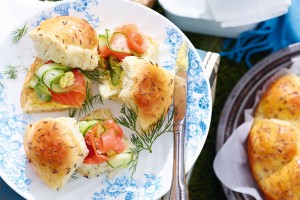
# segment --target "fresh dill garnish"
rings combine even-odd
[[[91,91],[92,90],[88,87],[87,86],[86,93],[86,98],[82,106],[82,108],[70,108],[69,111],[69,117],[75,117],[75,116],[77,113],[79,118],[81,115],[85,115],[91,110],[94,108],[95,104],[103,104],[102,98],[101,94],[99,94],[92,96]]]
[[[17,68],[20,66],[14,66],[9,64],[9,65],[4,66],[5,69],[2,71],[0,73],[3,77],[3,78],[10,79],[17,79],[17,71],[18,73]]]
[[[122,114],[119,118],[115,118],[116,122],[128,128],[134,132],[130,136],[131,141],[134,145],[134,147],[130,148],[132,155],[133,153],[133,158],[129,164],[129,169],[131,172],[132,177],[136,171],[136,168],[138,163],[138,159],[140,152],[144,150],[148,151],[152,154],[152,146],[156,139],[164,133],[168,132],[172,132],[173,118],[173,114],[167,115],[167,119],[165,121],[164,112],[160,117],[156,123],[146,130],[141,129],[137,128],[137,113],[134,108],[127,106],[123,104],[120,113]]]
[[[25,25],[21,28],[17,28],[11,33],[12,35],[12,44],[15,44],[19,42],[22,37],[26,34],[28,29],[27,24],[23,24]]]
[[[88,79],[92,82],[97,82],[101,84],[103,82],[103,78],[101,78],[109,73],[108,71],[102,71],[97,68],[93,70],[84,70],[80,69],[81,73]]]

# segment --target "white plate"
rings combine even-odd
[[[172,133],[163,134],[154,142],[152,154],[144,151],[140,156],[137,170],[132,179],[128,169],[123,169],[110,179],[104,174],[96,178],[88,179],[81,177],[75,179],[71,178],[61,191],[54,191],[50,189],[36,176],[25,157],[23,146],[23,135],[26,124],[37,120],[43,117],[49,117],[68,116],[68,112],[33,114],[26,114],[22,112],[19,99],[23,82],[26,75],[26,71],[35,58],[36,54],[31,41],[26,34],[16,45],[11,43],[12,36],[10,35],[0,43],[0,72],[4,71],[8,65],[17,66],[17,79],[10,79],[0,74],[0,175],[8,185],[25,198],[30,199],[106,199],[156,199],[162,196],[170,189],[172,177],[172,163],[173,147],[172,142],[173,138]],[[206,140],[210,123],[212,106],[210,89],[208,80],[202,68],[202,62],[194,47],[183,33],[173,24],[156,12],[146,7],[128,1],[114,0],[86,0],[63,3],[49,9],[43,10],[19,26],[26,24],[28,28],[28,32],[34,27],[47,18],[60,15],[74,15],[85,19],[93,25],[100,34],[106,28],[110,29],[128,23],[136,23],[142,32],[155,38],[160,44],[160,51],[159,64],[170,71],[174,69],[177,52],[182,42],[188,42],[189,48],[189,68],[188,103],[185,162],[186,171],[190,170],[200,153]],[[103,107],[110,107],[115,117],[119,116],[121,105],[111,101],[105,101]],[[125,131],[125,135],[129,136],[131,132]]]

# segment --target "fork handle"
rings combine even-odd
[[[187,200],[189,199],[188,190],[186,183],[185,175],[184,158],[185,133],[185,120],[182,120],[184,121],[178,123],[174,123],[173,127],[174,143],[173,166],[173,176],[171,188],[170,192],[169,197],[170,200]]]

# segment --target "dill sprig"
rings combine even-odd
[[[134,147],[130,148],[132,155],[133,153],[133,158],[129,164],[129,171],[131,171],[132,177],[136,171],[136,168],[138,163],[138,159],[140,152],[144,150],[148,151],[152,154],[152,146],[156,139],[164,133],[168,132],[172,132],[173,111],[171,115],[167,115],[166,121],[163,112],[162,114],[156,123],[146,130],[140,129],[137,128],[137,108],[133,108],[125,105],[123,105],[120,113],[122,114],[119,118],[115,118],[116,122],[128,128],[134,132],[130,136],[131,141],[134,145]]]
[[[9,64],[9,65],[4,66],[5,69],[2,71],[0,73],[3,77],[3,78],[12,79],[17,79],[17,72],[18,74],[17,68],[20,66],[14,66]]]
[[[76,114],[78,114],[78,118],[79,117],[83,115],[86,115],[88,112],[94,108],[95,104],[103,104],[103,102],[101,94],[99,94],[92,96],[91,91],[92,90],[88,87],[87,86],[86,93],[86,99],[83,104],[82,107],[83,108],[70,108],[69,111],[69,117],[75,117]]]
[[[28,29],[27,24],[23,24],[25,25],[21,28],[17,28],[11,33],[12,35],[12,44],[14,44],[18,43],[23,36],[25,36],[25,33],[26,35]]]
[[[108,71],[102,71],[97,68],[93,70],[84,70],[80,69],[81,73],[88,79],[92,82],[96,82],[101,84],[103,82],[103,78],[101,78],[109,73]]]

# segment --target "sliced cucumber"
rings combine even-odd
[[[113,69],[113,67],[111,67],[110,70],[111,77],[111,81],[114,86],[117,86],[120,82],[120,80],[121,72],[116,72],[119,71],[117,67],[116,69],[118,70]]]
[[[127,167],[130,162],[131,162],[133,158],[133,154],[128,152],[124,152],[124,153],[113,155],[115,156],[110,157],[110,158],[107,162],[111,167],[115,169],[118,168],[123,168]]]
[[[63,70],[55,69],[51,69],[47,71],[46,71],[43,76],[43,79],[42,79],[45,84],[46,85],[50,88],[52,89],[52,85],[58,83],[60,79],[65,73]]]
[[[34,75],[28,84],[28,86],[30,89],[34,89],[34,88],[39,81],[39,79]]]
[[[119,61],[118,58],[112,55],[108,56],[108,65],[117,67],[121,67],[122,66],[122,62]]]
[[[82,134],[85,135],[87,131],[95,125],[99,123],[99,121],[97,120],[92,120],[88,121],[82,121],[78,122],[79,126],[79,129]]]
[[[49,91],[47,86],[45,84],[41,83],[38,82],[35,86],[34,89],[37,95],[42,101],[46,102],[50,101],[52,97],[50,91]]]
[[[114,56],[109,56],[108,59],[108,64],[111,77],[111,81],[114,86],[118,85],[120,81],[120,78],[122,70],[123,70],[121,66],[122,64],[122,62],[119,62],[117,58]]]
[[[62,71],[66,72],[71,70],[73,68],[65,66],[60,64],[54,63],[49,63],[47,64],[46,64],[42,66],[37,70],[36,75],[36,76],[42,80],[43,80],[43,77],[47,71],[54,69],[62,70]]]
[[[112,51],[124,53],[133,54],[128,46],[126,36],[124,33],[118,32],[111,33],[111,31],[110,30],[106,30],[107,44],[108,48],[112,50]]]
[[[61,93],[70,91],[70,89],[68,88],[62,88],[59,83],[56,83],[51,85],[51,90],[55,92],[56,93]]]
[[[104,33],[103,35],[98,35],[99,47],[100,51],[101,50],[107,45],[107,37]]]

